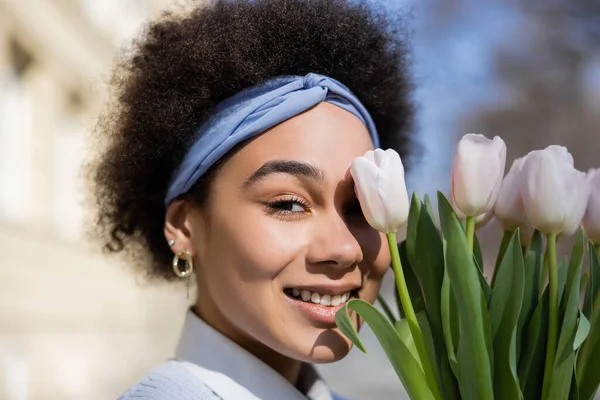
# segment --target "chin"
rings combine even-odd
[[[316,364],[336,362],[348,355],[352,347],[352,342],[340,332],[338,328],[321,331],[317,336],[305,357],[302,361]]]

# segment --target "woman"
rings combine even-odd
[[[405,157],[410,143],[407,132],[411,115],[406,48],[396,21],[360,2],[339,0],[214,1],[183,15],[166,15],[151,24],[116,69],[113,81],[115,100],[99,123],[100,137],[108,143],[97,162],[94,177],[99,230],[109,252],[125,252],[147,275],[170,280],[195,278],[197,299],[187,314],[175,359],[155,368],[123,395],[122,399],[335,399],[310,364],[334,362],[346,356],[352,344],[336,327],[333,315],[349,298],[358,297],[373,302],[390,261],[385,239],[365,222],[355,195],[349,168],[353,159],[376,147],[394,147]]]

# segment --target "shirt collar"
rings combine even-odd
[[[277,400],[281,399],[304,400],[332,400],[332,396],[329,390],[312,365],[303,364],[299,379],[299,386],[306,390],[306,397],[286,379],[266,364],[203,321],[190,309],[187,313],[182,334],[176,352],[177,359],[189,363],[191,370],[203,380],[205,384],[224,400]]]

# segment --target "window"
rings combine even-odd
[[[27,218],[30,207],[32,191],[31,140],[32,101],[20,76],[14,71],[10,69],[0,75],[0,124],[0,218],[13,222],[20,222]]]
[[[81,168],[84,160],[84,127],[75,116],[69,116],[58,130],[54,136],[53,157],[53,223],[55,231],[64,238],[74,240],[80,238],[82,231],[84,212],[83,208],[84,194],[83,180]]]

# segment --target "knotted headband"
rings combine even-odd
[[[310,73],[305,76],[280,76],[240,92],[217,105],[214,115],[198,129],[196,140],[186,154],[181,164],[172,177],[165,200],[166,206],[179,195],[186,193],[205,172],[237,144],[255,136],[280,123],[305,111],[323,101],[331,103],[357,116],[367,128],[371,136],[375,148],[379,147],[379,139],[375,125],[367,110],[352,92],[339,81],[319,74]]]

